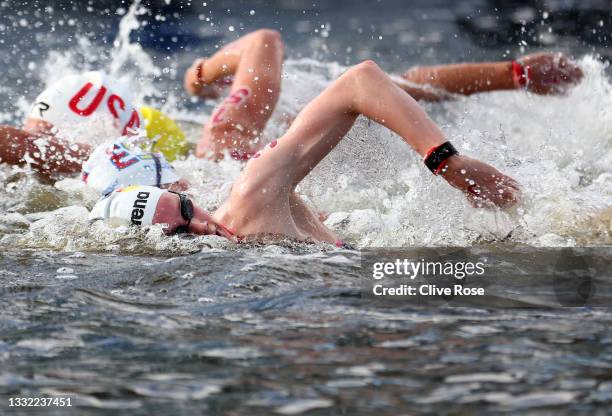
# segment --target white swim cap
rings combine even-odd
[[[41,120],[51,123],[60,131],[68,130],[76,125],[95,119],[103,119],[111,124],[117,136],[128,134],[131,129],[138,129],[141,125],[141,116],[132,103],[132,98],[127,89],[116,80],[99,71],[94,71],[74,76],[67,76],[55,82],[42,92],[36,99],[28,115],[29,118]]]
[[[133,185],[154,186],[158,187],[164,184],[169,184],[180,180],[180,176],[176,174],[172,165],[166,160],[162,154],[144,152],[137,146],[131,146],[129,138],[124,137],[116,141],[104,144],[96,148],[87,161],[83,164],[82,177],[83,181],[101,195],[105,195],[120,187]]]
[[[132,187],[123,188],[116,190],[96,203],[89,216],[89,220],[100,219],[118,219],[134,225],[141,225],[145,226],[153,224],[153,217],[160,198],[167,191],[162,189],[150,186],[130,186]]]

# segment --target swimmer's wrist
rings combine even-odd
[[[433,174],[437,176],[444,170],[448,163],[448,160],[460,154],[455,147],[448,141],[447,141],[439,145],[433,147],[428,150],[425,155],[423,161],[426,166]]]
[[[531,83],[532,76],[531,75],[531,66],[527,65],[520,59],[511,61],[512,79],[515,90],[516,89],[528,90]]]
[[[450,176],[452,176],[456,173],[458,173],[465,167],[467,163],[467,159],[464,155],[460,154],[456,154],[448,158],[442,165],[438,175],[448,181]]]

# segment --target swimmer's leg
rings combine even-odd
[[[277,103],[280,91],[283,56],[284,51],[279,33],[271,30],[261,30],[251,34],[250,43],[241,50],[239,61],[235,68],[234,79],[229,96],[216,108],[211,117],[204,126],[202,138],[196,147],[196,156],[201,157],[211,156],[216,159],[222,158],[224,151],[234,152],[234,157],[243,159],[260,147],[259,143],[255,143],[264,129]]]

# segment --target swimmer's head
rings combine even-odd
[[[25,128],[30,131],[48,132],[55,128],[60,135],[84,142],[93,142],[92,137],[100,134],[100,129],[104,129],[103,134],[111,134],[115,137],[127,134],[131,131],[139,128],[141,124],[141,116],[137,110],[132,104],[132,98],[126,87],[116,80],[99,71],[93,71],[77,75],[67,76],[55,82],[45,89],[35,100],[26,119]]]
[[[145,152],[137,146],[131,144],[131,139],[137,140],[138,136],[134,136],[130,138],[126,137],[100,146],[94,150],[89,158],[83,165],[82,180],[90,187],[100,194],[105,195],[118,188],[133,185],[143,185],[161,187],[166,187],[171,184],[180,183],[181,179],[172,166],[162,154]]]
[[[147,226],[152,225],[158,203],[160,199],[167,191],[156,187],[146,186],[132,186],[119,189],[111,193],[95,204],[90,214],[90,219],[109,219],[127,222],[131,224]]]
[[[140,108],[140,112],[144,120],[144,123],[148,138],[152,141],[151,151],[163,153],[166,158],[171,162],[178,157],[187,155],[189,147],[188,143],[183,132],[174,121],[160,111],[150,107],[144,106]]]
[[[149,186],[134,186],[117,190],[107,196],[95,205],[90,214],[90,220],[99,219],[109,220],[139,226],[147,226],[157,224],[164,224],[164,230],[165,234],[188,233],[202,235],[218,235],[229,239],[233,239],[233,233],[213,218],[210,214],[198,207],[185,195]]]

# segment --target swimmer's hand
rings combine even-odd
[[[517,204],[520,200],[521,194],[519,184],[513,179],[503,174],[493,167],[483,162],[461,155],[456,155],[447,159],[446,167],[441,171],[440,175],[452,186],[464,192],[472,206],[480,208],[494,205],[501,208],[507,208]]]
[[[583,72],[578,66],[567,57],[560,53],[538,53],[525,56],[517,60],[525,67],[529,67],[531,72],[531,79],[528,90],[534,93],[542,95],[555,94],[563,93],[569,86],[579,83],[583,76]]]
[[[233,82],[233,77],[229,76],[220,78],[210,83],[203,82],[200,78],[202,69],[197,69],[204,64],[205,59],[197,59],[185,73],[184,76],[184,88],[187,93],[193,96],[198,96],[204,99],[218,99]]]

